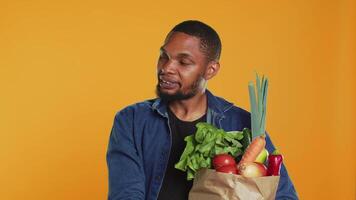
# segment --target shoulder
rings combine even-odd
[[[251,124],[251,122],[250,113],[242,108],[241,108],[237,106],[232,106],[230,109],[225,112],[225,116],[236,123],[238,123],[241,127],[246,128],[250,128]]]
[[[230,114],[237,115],[241,117],[248,118],[250,117],[250,113],[244,109],[236,105],[235,105],[231,102],[222,97],[216,96],[214,96],[217,101],[216,101],[219,105],[219,106],[224,113],[225,114]]]
[[[223,113],[225,120],[226,123],[238,127],[238,129],[243,128],[250,128],[251,124],[251,121],[250,112],[236,105],[221,97],[216,97],[217,101],[218,99],[219,104],[223,105],[225,106],[222,106]]]
[[[230,109],[225,112],[230,113],[231,113],[235,115],[237,115],[244,118],[250,118],[250,112],[249,112],[246,110],[242,108],[235,105],[233,105]]]
[[[143,115],[143,114],[151,112],[152,110],[153,103],[157,100],[155,99],[150,99],[143,101],[132,104],[127,106],[116,112],[115,118],[121,117],[129,117],[135,115]]]

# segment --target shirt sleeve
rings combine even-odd
[[[131,200],[145,200],[145,180],[142,157],[137,149],[135,145],[133,122],[133,112],[128,109],[119,112],[115,117],[109,140],[107,152],[107,160],[109,180],[108,200],[116,200],[120,199]]]
[[[286,168],[284,164],[282,163],[280,174],[280,179],[276,196],[276,200],[298,200],[298,197],[294,186],[289,176]],[[273,145],[271,140],[268,134],[266,132],[266,148],[269,152],[273,152],[275,149],[274,145]]]

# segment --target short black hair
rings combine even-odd
[[[218,34],[217,33],[213,28],[206,24],[200,21],[194,20],[188,20],[182,22],[178,24],[171,30],[167,36],[168,38],[172,32],[181,32],[189,35],[194,36],[200,39],[201,46],[200,47],[202,51],[206,56],[209,62],[210,61],[219,61],[221,52],[221,41]]]

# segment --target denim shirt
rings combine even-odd
[[[167,109],[167,105],[159,99],[152,99],[129,106],[118,112],[115,117],[114,122],[110,136],[107,154],[107,161],[109,176],[109,183],[108,200],[117,200],[121,199],[130,200],[156,200],[160,191],[169,157],[171,145],[171,137]],[[237,107],[223,99],[215,96],[210,91],[206,90],[208,104],[207,115],[207,122],[226,131],[241,130],[246,127],[250,129],[250,114],[246,111]],[[277,192],[276,199],[298,199],[296,192],[284,165],[282,164],[280,180]],[[268,134],[266,134],[266,148],[270,153],[275,149]]]

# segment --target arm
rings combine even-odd
[[[107,154],[107,161],[109,176],[109,187],[108,200],[128,199],[137,200],[145,200],[145,178],[142,159],[135,145],[133,129],[133,113],[126,109],[121,111],[116,115],[110,136]]]
[[[282,163],[282,165],[280,173],[280,179],[276,196],[276,200],[283,200],[287,199],[294,200],[298,200],[298,197],[296,191],[292,182],[289,176],[288,175],[285,165]],[[274,145],[272,143],[270,138],[268,134],[266,132],[266,148],[269,152],[273,152],[275,149]]]

